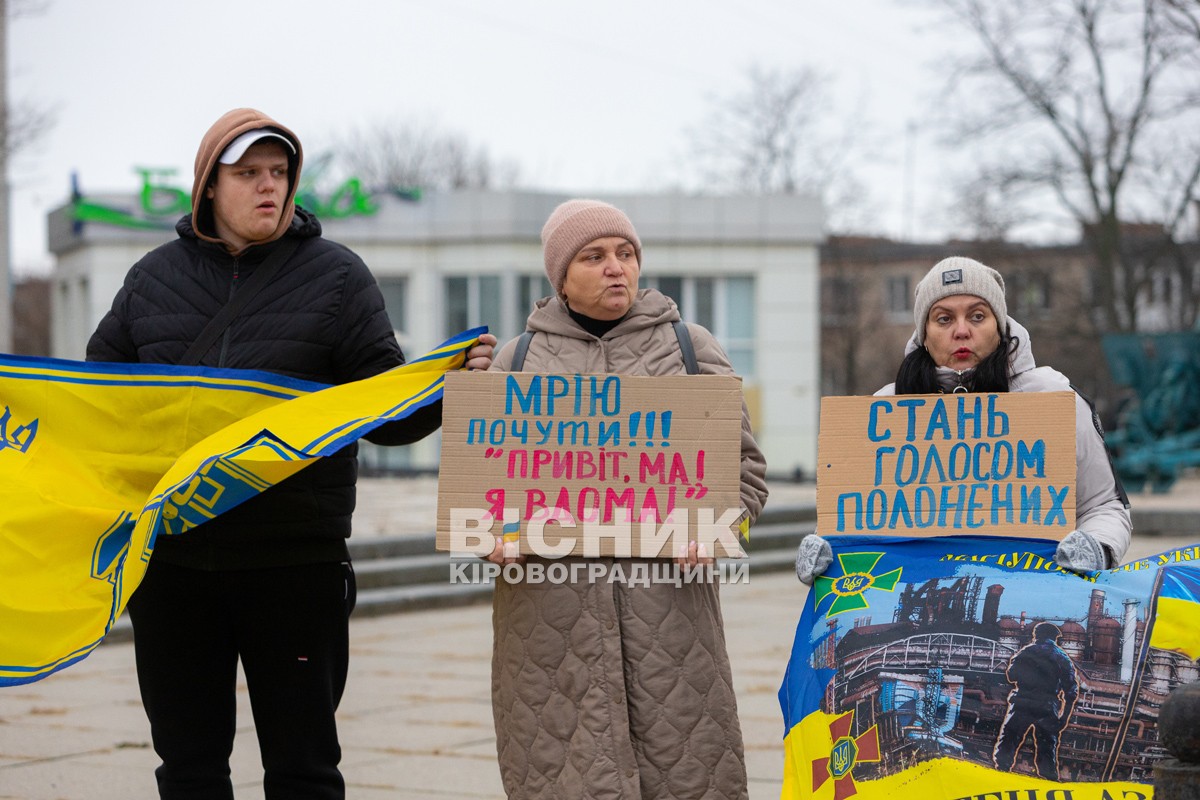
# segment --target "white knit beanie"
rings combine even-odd
[[[980,297],[988,303],[996,317],[1000,334],[1007,334],[1007,311],[1004,280],[999,272],[973,259],[955,256],[947,258],[937,263],[916,286],[914,303],[915,337],[916,345],[923,345],[928,314],[933,304],[942,298],[955,295],[972,295]]]

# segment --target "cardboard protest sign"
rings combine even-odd
[[[1075,527],[1075,396],[1071,392],[824,397],[821,409],[817,482],[818,532],[823,535],[854,534],[913,536],[985,534],[1060,540]]]
[[[489,554],[498,536],[519,540],[521,552],[553,558],[568,555],[670,557],[687,541],[705,543],[710,556],[742,556],[734,530],[741,514],[740,479],[741,380],[726,376],[685,376],[559,375],[524,373],[448,373],[445,380],[438,508],[437,548],[455,553]]]

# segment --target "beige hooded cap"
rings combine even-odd
[[[294,133],[258,110],[239,108],[227,112],[213,124],[203,138],[196,156],[192,194],[192,226],[199,239],[216,243],[227,244],[216,235],[211,203],[205,196],[205,190],[224,150],[239,136],[249,131],[267,129],[284,137],[292,143],[296,153],[289,153],[289,188],[278,226],[272,235],[264,241],[273,241],[281,237],[289,228],[295,212],[294,201],[304,154],[300,142]]]

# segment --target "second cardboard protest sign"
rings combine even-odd
[[[724,376],[684,376],[560,375],[521,373],[448,373],[445,380],[438,508],[437,549],[459,553],[491,551],[497,536],[519,541],[521,552],[551,556],[674,556],[680,543],[703,541],[712,556],[742,555],[733,532],[740,514],[740,442],[742,395],[740,379]]]
[[[1075,395],[1070,392],[1032,393],[960,394],[822,398],[817,485],[818,534],[863,534],[910,536],[985,534],[1060,540],[1075,527]]]

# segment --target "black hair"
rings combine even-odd
[[[1053,623],[1049,622],[1040,622],[1034,627],[1033,632],[1034,640],[1039,642],[1046,640],[1056,641],[1061,635],[1061,631],[1059,627]]]
[[[1009,392],[1009,365],[1011,354],[1015,352],[1020,340],[1001,333],[999,345],[972,370],[964,372],[962,384],[965,391],[986,393]],[[938,393],[944,391],[937,381],[937,366],[925,345],[920,345],[906,356],[899,367],[895,381],[895,394],[923,394]]]

